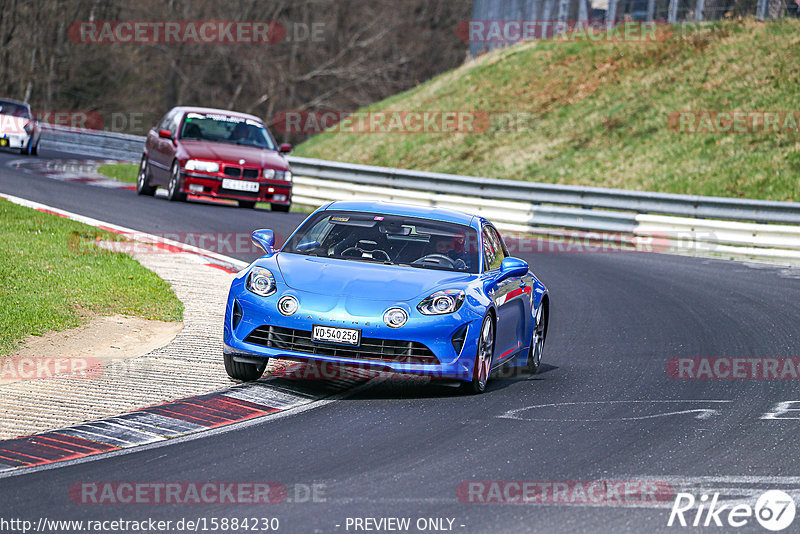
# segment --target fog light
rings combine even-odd
[[[278,304],[278,308],[281,314],[285,316],[291,316],[297,311],[298,307],[298,301],[294,297],[290,296],[285,296],[279,300]]]
[[[287,200],[287,199],[286,195],[274,195],[273,198],[274,201],[279,202],[283,202]]]
[[[407,322],[408,318],[406,311],[400,308],[391,308],[384,313],[383,318],[386,325],[392,328],[398,328],[403,326]]]
[[[204,191],[204,187],[202,185],[196,184],[190,184],[188,189],[192,192],[202,192]]]

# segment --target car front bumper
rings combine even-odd
[[[0,133],[0,148],[7,148],[24,149],[28,144],[30,139],[30,135],[26,133]]]
[[[245,181],[258,184],[260,189],[256,192],[245,192],[223,188],[223,177],[203,175],[189,172],[182,172],[182,180],[181,191],[187,194],[221,199],[266,202],[278,204],[291,204],[292,182],[280,180],[245,180]]]
[[[246,290],[243,279],[236,279],[233,284],[227,301],[224,329],[224,352],[245,361],[253,361],[259,358],[276,358],[330,362],[360,367],[449,379],[471,380],[482,317],[466,306],[451,315],[426,316],[404,303],[362,299],[357,301],[344,297],[323,297],[293,290],[280,291],[269,297],[260,297]],[[381,340],[395,347],[406,344],[427,347],[436,360],[429,363],[409,363],[406,353],[398,357],[393,347],[389,353],[377,358],[373,352],[361,353],[352,346],[314,343],[316,353],[306,349],[311,345],[310,333],[315,325],[360,329],[363,347]],[[289,329],[303,335],[304,343],[300,350],[288,350],[278,342],[270,346],[265,342],[255,343],[247,339],[251,333],[266,325],[282,330]],[[405,308],[410,318],[404,326],[396,329],[386,326],[381,318],[385,310],[395,306]],[[277,301],[286,294],[294,296],[300,303],[298,311],[290,317],[283,316],[277,309]],[[464,341],[457,347],[452,338],[462,336]],[[234,321],[234,309],[241,313],[241,318]],[[343,346],[343,351],[333,350]]]

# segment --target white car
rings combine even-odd
[[[41,129],[28,104],[20,101],[8,99],[0,99],[0,148],[6,148],[19,149],[21,154],[30,155],[37,155],[41,134]]]

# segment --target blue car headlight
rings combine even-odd
[[[391,308],[384,313],[383,318],[385,324],[391,328],[398,328],[402,327],[406,323],[408,319],[408,315],[404,309],[400,308]]]
[[[463,303],[465,296],[464,290],[453,289],[436,292],[425,299],[416,307],[423,315],[440,315],[453,313],[459,309]]]
[[[275,278],[270,270],[260,267],[254,267],[248,275],[246,286],[248,290],[260,296],[265,297],[269,296],[275,293],[277,289],[276,287]]]

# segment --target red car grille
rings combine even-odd
[[[250,168],[244,168],[236,166],[225,166],[223,171],[225,175],[229,177],[236,178],[257,179],[259,176],[259,170]]]

